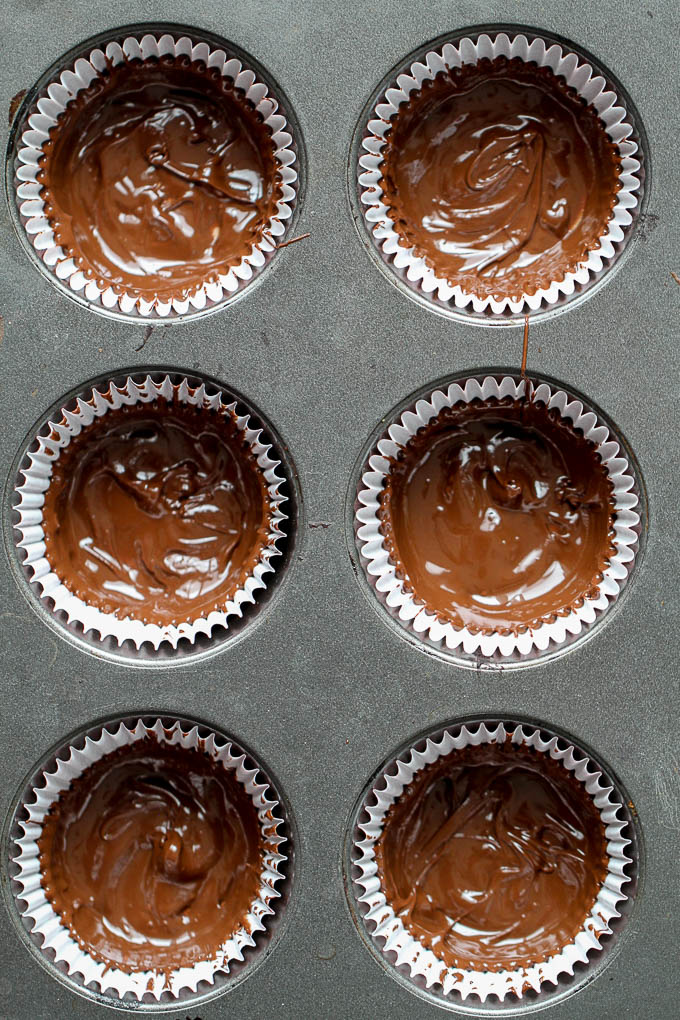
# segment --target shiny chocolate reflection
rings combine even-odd
[[[196,620],[225,605],[252,572],[268,540],[270,509],[268,486],[251,449],[229,411],[211,412],[177,401],[171,404],[161,400],[151,405],[124,406],[96,419],[64,448],[54,465],[43,512],[46,552],[51,567],[70,592],[104,612],[160,625]]]

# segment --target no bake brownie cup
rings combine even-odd
[[[531,727],[483,723],[455,728],[421,741],[385,769],[365,801],[354,846],[355,886],[366,924],[373,938],[396,965],[449,995],[504,998],[539,991],[546,982],[553,984],[600,948],[627,897],[628,867],[632,864],[621,803],[594,763],[567,742]]]
[[[291,134],[265,84],[225,52],[187,38],[150,35],[131,37],[88,52],[50,86],[29,116],[18,157],[18,194],[28,233],[47,264],[87,299],[132,314],[168,316],[202,308],[237,290],[271,256],[291,214],[297,176]]]
[[[39,778],[22,807],[21,835],[15,841],[20,912],[33,922],[32,932],[75,981],[96,987],[106,994],[147,1001],[180,997],[215,985],[260,942],[267,942],[288,860],[281,805],[263,772],[230,740],[184,720],[136,720],[111,723],[69,746]]]
[[[215,626],[225,627],[266,587],[285,528],[283,478],[260,429],[252,429],[249,416],[218,392],[160,374],[94,389],[41,435],[18,488],[18,529],[29,569],[56,613],[63,612],[85,630],[123,642],[177,645],[181,638],[193,643],[199,634],[210,635]]]
[[[634,555],[639,523],[629,466],[607,431],[583,405],[544,383],[537,386],[520,379],[490,377],[452,384],[447,391],[437,390],[390,426],[369,460],[360,485],[356,515],[357,538],[367,574],[390,611],[412,630],[450,648],[485,655],[525,655],[576,635],[616,598]]]
[[[360,160],[361,199],[374,239],[412,283],[419,283],[423,292],[477,311],[518,313],[554,302],[599,271],[623,238],[637,200],[639,164],[624,107],[590,66],[556,44],[503,34],[451,42],[400,72],[372,112]]]

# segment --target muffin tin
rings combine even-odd
[[[262,952],[261,966],[243,969],[223,996],[181,1004],[177,1016],[207,1019],[233,1015],[421,1017],[480,1011],[481,1006],[450,999],[437,1005],[374,960],[348,906],[343,880],[346,842],[362,790],[394,751],[450,723],[483,718],[525,721],[571,737],[621,780],[636,838],[639,873],[633,911],[613,951],[573,981],[562,982],[550,999],[508,1003],[502,1012],[519,1015],[541,1008],[556,1018],[632,1015],[664,1019],[680,987],[671,949],[680,939],[677,856],[680,815],[676,619],[678,602],[676,413],[673,390],[678,371],[677,282],[678,180],[670,95],[675,11],[670,2],[624,12],[614,2],[591,7],[571,0],[550,14],[539,4],[524,5],[523,16],[537,29],[572,42],[611,69],[635,103],[648,143],[645,202],[635,236],[606,284],[530,323],[529,372],[559,380],[605,411],[630,444],[649,503],[634,581],[589,640],[530,669],[501,669],[491,661],[464,669],[398,637],[360,588],[349,496],[363,450],[389,423],[391,410],[439,378],[518,370],[523,345],[519,329],[472,329],[472,320],[435,315],[399,291],[364,255],[345,191],[355,185],[352,139],[362,108],[389,70],[445,33],[474,32],[467,22],[477,16],[499,28],[517,12],[510,2],[482,3],[472,11],[391,1],[374,19],[360,3],[249,6],[222,11],[200,0],[190,6],[167,0],[161,17],[192,21],[187,31],[212,32],[247,50],[283,87],[299,118],[301,151],[309,154],[307,184],[290,237],[309,230],[311,236],[278,252],[261,283],[220,313],[163,328],[153,322],[113,321],[63,298],[29,262],[7,214],[3,217],[0,289],[3,524],[7,554],[0,565],[3,667],[2,757],[3,885],[9,909],[0,911],[3,944],[2,1013],[18,1020],[109,1015],[93,996],[83,997],[42,968],[17,937],[7,842],[16,799],[39,762],[73,735],[116,716],[190,717],[230,734],[278,779],[298,824],[291,898],[279,944]],[[38,421],[89,380],[159,367],[206,376],[247,400],[275,430],[297,504],[297,533],[277,595],[235,639],[194,658],[158,661],[151,670],[124,662],[52,628],[15,568],[9,499],[18,461]],[[132,21],[140,12],[128,0],[97,16],[79,0],[68,11],[50,0],[34,10],[2,10],[6,55],[0,74],[5,105],[41,71],[92,34]]]

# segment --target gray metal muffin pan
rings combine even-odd
[[[87,5],[13,0],[0,13],[4,49],[0,80],[3,109],[54,60],[94,32],[140,20],[178,21],[215,32],[252,53],[281,84],[299,119],[307,155],[307,191],[296,230],[312,236],[280,252],[260,285],[229,308],[201,320],[152,329],[102,318],[65,299],[30,265],[2,202],[0,258],[2,485],[32,424],[61,397],[92,377],[153,363],[208,374],[241,393],[270,419],[295,462],[301,484],[297,543],[289,575],[261,622],[214,656],[179,667],[141,670],[90,655],[53,632],[23,598],[4,552],[0,558],[2,819],[22,781],[51,746],[101,717],[139,712],[195,716],[241,740],[268,764],[292,806],[298,825],[295,886],[281,942],[257,970],[221,997],[180,1010],[187,1017],[421,1018],[446,1015],[404,988],[373,960],[354,927],[343,889],[343,839],[358,796],[377,767],[410,737],[463,716],[527,717],[572,735],[604,760],[625,785],[645,847],[636,906],[610,964],[573,996],[553,1001],[544,1015],[562,1019],[670,1018],[680,987],[676,956],[680,933],[680,758],[677,632],[679,553],[677,402],[680,339],[677,235],[680,225],[674,96],[678,11],[668,0],[644,5],[566,0],[558,6],[529,2],[411,4],[394,0],[378,6],[284,1],[223,7],[205,2]],[[533,325],[528,367],[584,392],[622,429],[638,460],[649,497],[647,549],[621,609],[587,643],[530,670],[460,669],[400,640],[378,617],[354,579],[347,542],[345,497],[353,464],[382,417],[417,388],[446,375],[520,363],[521,331],[477,328],[432,314],[398,291],[370,262],[352,221],[346,195],[351,138],[363,105],[382,76],[410,51],[442,33],[481,23],[513,22],[519,16],[528,24],[575,41],[609,67],[633,98],[649,138],[648,206],[627,258],[606,285],[566,312]],[[107,1016],[105,1009],[60,985],[26,952],[5,909],[1,910],[0,1014],[13,1020]]]

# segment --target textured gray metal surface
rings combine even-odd
[[[254,0],[248,3],[110,2],[11,0],[0,12],[0,109],[65,50],[98,30],[140,20],[173,20],[211,29],[253,53],[280,82],[297,112],[308,153],[308,189],[298,226],[312,237],[281,252],[262,286],[227,310],[198,322],[155,329],[141,352],[144,329],[102,319],[62,298],[31,266],[14,235],[4,201],[0,205],[0,306],[4,331],[0,352],[1,480],[3,484],[24,435],[41,412],[77,384],[103,372],[154,362],[205,371],[241,391],[273,421],[292,452],[302,485],[300,539],[291,575],[260,626],[213,658],[181,669],[141,671],[98,660],[58,638],[36,615],[18,590],[3,550],[0,556],[0,625],[1,629],[0,814],[4,815],[18,784],[45,750],[76,728],[110,713],[148,711],[196,715],[244,740],[272,768],[293,806],[300,832],[293,914],[281,944],[253,975],[227,994],[180,1017],[386,1018],[444,1016],[402,988],[374,963],[353,927],[342,888],[341,847],[351,809],[371,772],[409,735],[459,715],[525,715],[569,731],[602,756],[625,783],[639,815],[645,844],[643,888],[619,953],[598,979],[545,1013],[556,1019],[671,1018],[680,987],[676,948],[680,940],[680,744],[678,736],[678,474],[677,411],[680,289],[669,273],[680,270],[676,91],[678,12],[673,2],[537,2],[344,3]],[[399,293],[372,265],[352,224],[346,197],[346,164],[355,120],[377,80],[411,49],[450,28],[517,20],[573,39],[600,58],[629,89],[646,127],[653,157],[648,214],[622,270],[590,301],[532,329],[529,366],[581,389],[608,413],[627,436],[640,462],[651,504],[646,555],[625,605],[592,641],[548,664],[525,671],[474,673],[428,657],[399,639],[379,620],[354,579],[347,550],[344,515],[348,476],[366,437],[383,414],[421,384],[451,372],[517,363],[522,352],[520,331],[476,328],[437,317]],[[0,1013],[12,1020],[62,1020],[110,1015],[51,980],[22,947],[3,907],[0,911]]]

